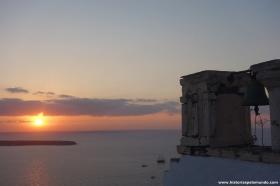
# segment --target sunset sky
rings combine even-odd
[[[252,1],[238,0],[231,1],[217,0],[210,1],[196,0],[99,0],[95,1],[83,0],[0,0],[0,75],[0,131],[76,131],[105,130],[142,129],[172,129],[180,127],[180,109],[179,105],[180,89],[179,80],[180,76],[208,69],[223,70],[245,70],[252,64],[279,58],[280,50],[280,0],[256,0]],[[36,114],[44,113],[44,126],[34,126]]]

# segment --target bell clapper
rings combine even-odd
[[[261,143],[263,148],[264,146],[264,140],[263,142],[264,136],[264,129],[263,131],[264,127],[263,129],[264,126],[261,115],[259,111],[259,107],[258,106],[254,106],[255,118],[255,122],[254,131],[253,140],[256,141],[257,141],[256,131],[257,125],[258,124],[257,121],[257,117],[259,117],[259,119],[260,123],[259,123],[261,127]]]

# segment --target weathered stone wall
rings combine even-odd
[[[242,91],[244,91],[244,87],[248,81],[248,77],[243,75],[233,75],[233,72],[221,71],[203,71],[201,72],[182,77],[180,83],[182,86],[182,95],[181,99],[182,107],[182,132],[181,145],[186,146],[216,146],[239,145],[250,143],[250,120],[248,107],[242,106]]]
[[[217,96],[216,105],[216,117],[215,115],[216,121],[214,131],[211,135],[210,140],[210,146],[215,147],[221,146],[225,146],[249,144],[251,143],[251,134],[250,130],[251,126],[250,127],[249,112],[248,107],[242,106],[243,100],[241,96],[234,94],[222,94]]]

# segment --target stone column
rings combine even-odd
[[[280,152],[280,61],[278,58],[277,60],[273,60],[257,64],[250,67],[251,70],[257,74],[256,78],[263,83],[263,85],[267,88],[269,95],[270,112],[271,124],[271,134],[272,150]]]
[[[181,125],[182,129],[182,136],[187,136],[187,131],[188,133],[187,127],[188,119],[187,115],[188,117],[189,108],[188,108],[190,104],[190,103],[187,102],[187,98],[182,96],[180,99],[181,104],[182,102],[181,110],[182,114],[181,112],[182,127]]]

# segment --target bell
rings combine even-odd
[[[247,89],[244,96],[244,100],[243,105],[246,106],[253,106],[264,105],[268,105],[269,103],[269,101],[267,95],[266,95],[264,86],[257,80],[253,78],[252,77],[251,81],[247,87]]]

